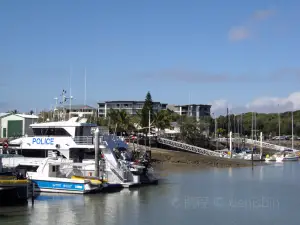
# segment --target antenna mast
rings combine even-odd
[[[72,83],[71,84],[72,80],[72,67],[70,64],[70,90],[69,105],[69,120],[71,118],[71,114],[72,102],[72,92],[70,91],[72,91],[71,87]]]
[[[85,83],[84,91],[85,89],[84,96],[84,108],[86,105],[86,67],[85,69],[85,78],[84,82],[85,80],[84,85]]]

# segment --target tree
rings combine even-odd
[[[108,115],[110,122],[113,126],[114,133],[117,132],[118,127],[120,124],[119,125],[120,121],[119,116],[119,111],[114,109],[110,109],[108,113]]]
[[[122,110],[118,111],[118,114],[120,131],[128,133],[133,130],[133,126],[131,118],[127,113],[125,110]]]
[[[149,111],[150,113],[150,120],[152,123],[154,115],[153,114],[153,103],[152,98],[150,92],[148,92],[145,99],[144,105],[142,109],[140,114],[141,118],[140,125],[143,129],[145,134],[146,132],[147,134],[147,127],[149,127]]]
[[[171,127],[171,118],[172,120],[171,113],[167,110],[162,110],[157,113],[154,114],[154,119],[153,123],[156,128],[158,128],[159,131],[162,130],[166,129]]]
[[[225,129],[221,128],[217,128],[217,136],[222,135],[223,136],[227,134],[225,133],[227,133]]]
[[[16,109],[12,110],[7,111],[7,113],[18,114],[20,112]]]
[[[114,132],[124,132],[128,133],[134,130],[134,124],[131,116],[129,116],[125,110],[118,110],[110,109],[109,113],[108,114],[111,125],[112,123],[113,125],[112,129],[113,127]]]
[[[208,140],[203,133],[204,131],[203,127],[201,127],[201,125],[195,118],[191,117],[185,117],[180,123],[180,137],[181,141],[185,142],[185,143],[197,146],[206,147],[207,147],[208,143]]]

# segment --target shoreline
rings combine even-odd
[[[187,152],[175,150],[169,150],[157,148],[151,148],[151,157],[152,157],[151,161],[153,166],[157,167],[161,167],[172,170],[176,167],[181,167],[181,168],[185,167],[202,169],[209,168],[230,168],[251,167],[253,162],[250,161],[235,159],[219,158],[210,156],[206,156],[198,154]],[[254,162],[254,166],[258,163]]]

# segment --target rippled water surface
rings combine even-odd
[[[25,207],[0,208],[0,224],[25,225],[51,225],[64,224],[81,225],[96,224],[133,225],[137,224],[146,225],[168,224],[175,225],[201,224],[206,225],[236,225],[241,224],[246,225],[251,224],[290,225],[299,224],[298,218],[300,203],[299,193],[300,189],[300,162],[288,162],[266,166],[256,167],[253,171],[249,168],[221,169],[178,171],[168,175],[159,185],[130,190],[124,190],[117,193],[88,195],[84,196],[78,195],[64,195],[42,194],[37,198],[33,207],[29,204]]]

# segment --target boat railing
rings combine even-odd
[[[94,137],[92,136],[75,136],[73,139],[76,144],[81,145],[93,145],[94,143]],[[99,139],[99,144],[105,143],[103,141],[103,136],[100,136]]]
[[[108,163],[111,170],[114,175],[123,182],[126,182],[127,180],[127,174],[129,170],[129,169],[124,167],[124,166],[121,165],[121,168],[119,168],[115,166],[108,160],[107,160],[105,156],[104,155],[105,159],[105,163]]]

